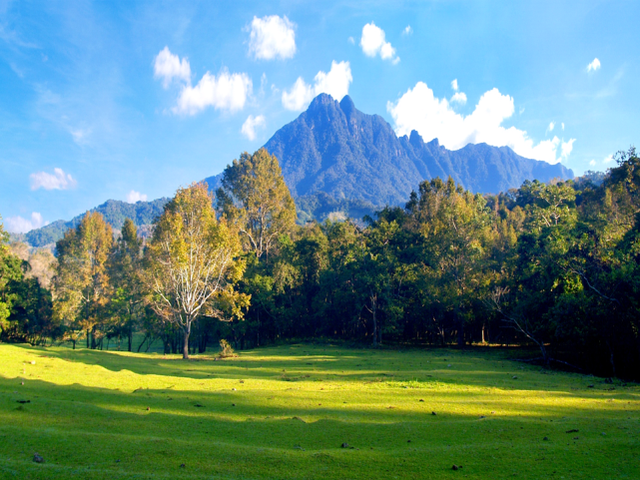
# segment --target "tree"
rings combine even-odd
[[[259,259],[264,253],[268,258],[270,250],[274,247],[279,236],[291,230],[295,223],[296,217],[295,204],[284,181],[277,158],[262,148],[252,155],[246,152],[225,169],[222,180],[222,187],[217,190],[217,205],[227,218],[237,226],[249,250],[253,250]]]
[[[96,348],[97,344],[96,339],[104,334],[97,326],[105,320],[110,291],[110,285],[107,267],[107,261],[112,250],[113,236],[111,228],[100,213],[88,211],[76,229],[69,229],[63,238],[57,242],[58,263],[54,280],[54,317],[67,326],[71,331],[85,330],[87,335],[87,347]],[[71,338],[75,345],[78,334],[72,334]]]
[[[228,321],[234,317],[242,318],[242,308],[248,305],[249,297],[234,291],[234,285],[241,279],[245,264],[237,258],[241,251],[239,239],[235,230],[229,227],[224,219],[218,221],[212,206],[212,199],[205,184],[201,183],[179,190],[176,195],[165,207],[164,213],[157,222],[152,239],[146,253],[149,286],[151,291],[149,301],[155,312],[163,319],[181,329],[183,334],[183,359],[189,359],[189,338],[193,322],[202,315]]]
[[[13,303],[15,299],[8,286],[12,281],[21,280],[23,276],[20,259],[10,253],[9,249],[6,244],[9,238],[8,234],[4,231],[1,216],[0,217],[0,334],[8,327],[7,320],[11,313]]]
[[[478,294],[487,254],[486,246],[491,226],[491,217],[484,198],[478,194],[474,195],[457,185],[450,176],[446,183],[438,178],[420,183],[419,195],[413,194],[407,208],[417,223],[416,228],[420,232],[424,253],[424,259],[428,266],[431,274],[427,277],[433,284],[433,289],[439,293],[438,301],[449,305],[455,321],[458,337],[458,346],[463,347],[465,340],[464,329],[467,319],[472,317],[469,305]]]
[[[577,214],[575,206],[575,192],[568,183],[547,184],[526,181],[518,192],[517,204],[525,208],[524,230],[517,239],[517,255],[503,266],[503,275],[500,282],[488,296],[490,304],[494,310],[503,316],[505,324],[538,346],[541,352],[543,361],[547,367],[552,359],[546,345],[559,336],[558,316],[554,314],[554,309],[564,297],[583,290],[576,273],[571,267],[570,252],[576,241],[574,237]]]
[[[137,316],[143,308],[143,283],[140,273],[142,266],[142,258],[141,253],[142,241],[138,238],[136,226],[131,219],[127,218],[121,230],[121,236],[116,243],[114,252],[111,257],[109,266],[111,282],[113,286],[113,294],[111,302],[113,316],[121,321],[115,326],[114,333],[119,337],[123,334],[128,338],[128,351],[132,351],[132,339],[134,326]]]

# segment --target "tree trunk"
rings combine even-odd
[[[188,361],[189,357],[189,345],[190,327],[190,323],[188,323],[187,328],[186,326],[183,330],[184,335],[183,338],[183,359]]]
[[[544,342],[540,342],[539,345],[543,358],[545,368],[549,368],[550,364],[550,358],[547,351],[546,352],[546,347],[544,346]]]
[[[458,325],[457,338],[457,346],[460,348],[464,348],[465,345],[464,340],[464,318],[460,316],[459,312],[456,310],[455,314],[457,318],[456,319]]]
[[[371,303],[371,310],[373,322],[373,345],[375,348],[378,344],[378,337],[377,314],[377,295],[373,295],[370,297]]]
[[[128,351],[131,352],[132,350],[132,343],[133,331],[133,327],[132,316],[130,315],[129,323],[128,336]]]
[[[137,350],[139,352],[140,352],[142,347],[149,337],[150,336],[146,335],[143,340],[141,344],[139,346]]]

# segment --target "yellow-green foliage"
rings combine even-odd
[[[0,478],[60,478],[319,479],[468,478],[485,479],[528,478],[640,478],[640,387],[580,375],[552,372],[506,360],[502,351],[415,351],[356,350],[329,346],[296,345],[242,352],[239,357],[218,361],[213,355],[184,362],[177,356],[0,345]],[[35,452],[44,457],[44,464],[32,461]]]

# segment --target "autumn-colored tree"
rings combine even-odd
[[[69,229],[63,238],[57,242],[58,263],[53,283],[54,287],[54,317],[67,326],[70,339],[75,343],[79,331],[85,331],[87,335],[87,347],[95,348],[103,334],[99,326],[106,318],[106,306],[109,299],[110,285],[107,267],[107,261],[112,250],[113,238],[112,230],[99,212],[88,212],[76,229]]]
[[[216,191],[217,205],[227,218],[237,226],[245,244],[245,249],[253,251],[258,258],[267,255],[274,247],[279,236],[291,230],[295,224],[296,216],[295,204],[284,181],[277,158],[262,148],[252,155],[245,152],[223,171],[222,186]]]
[[[156,224],[153,236],[146,253],[148,286],[151,292],[149,301],[155,312],[164,320],[180,328],[183,334],[183,359],[189,359],[189,337],[193,323],[200,317],[213,317],[225,321],[242,317],[242,308],[249,304],[249,296],[234,291],[234,285],[241,279],[245,264],[237,258],[242,249],[235,229],[228,227],[225,219],[218,221],[212,205],[212,199],[205,184],[200,183],[178,190],[177,194],[165,207],[165,211]]]
[[[109,270],[113,291],[111,302],[111,313],[113,317],[111,336],[126,336],[128,345],[128,351],[132,351],[132,339],[136,321],[143,311],[144,286],[141,273],[142,265],[142,241],[138,238],[136,226],[131,219],[126,218],[121,231],[121,235],[117,242],[109,263]]]

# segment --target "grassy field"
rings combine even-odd
[[[578,479],[640,479],[640,386],[574,374],[550,372],[506,359],[507,352],[500,350],[360,350],[331,346],[294,345],[245,351],[237,358],[214,361],[210,355],[185,362],[176,356],[5,345],[0,345],[0,477],[27,479],[54,478],[119,479],[174,478],[197,479],[363,479],[456,478],[483,479],[529,478]],[[45,459],[42,464],[32,461],[36,452]]]

